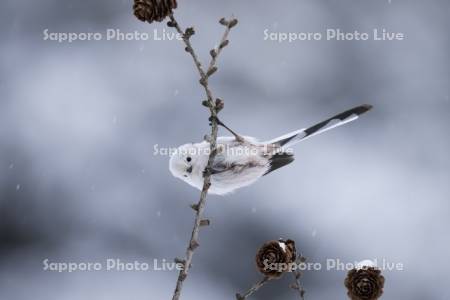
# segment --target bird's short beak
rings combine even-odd
[[[190,166],[186,171],[189,173],[192,173],[193,167],[194,166]]]

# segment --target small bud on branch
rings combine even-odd
[[[220,24],[225,26],[229,26],[229,22],[224,18],[221,18],[219,21]]]
[[[238,20],[236,19],[231,19],[233,20],[229,21],[228,27],[231,28],[232,28],[238,24]]]
[[[204,219],[200,221],[200,226],[202,227],[211,225],[210,224],[210,220],[208,219]]]
[[[197,240],[193,240],[190,242],[190,246],[189,246],[191,250],[194,250],[199,247],[199,244]]]
[[[215,65],[213,68],[212,66],[212,68],[208,70],[206,75],[209,77],[215,73],[218,69]]]
[[[185,32],[183,36],[184,39],[190,39],[195,33],[195,31],[193,27],[188,27],[185,31]]]
[[[229,40],[224,40],[219,46],[220,49],[222,49],[228,45],[229,44]]]
[[[218,98],[217,98],[215,102],[215,107],[217,112],[221,111],[224,107],[224,101],[222,99]]]
[[[177,264],[185,264],[185,260],[184,259],[176,258],[175,257],[174,262]]]

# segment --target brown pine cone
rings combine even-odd
[[[349,272],[345,280],[345,285],[348,290],[348,296],[353,300],[374,300],[380,298],[383,292],[384,283],[385,279],[381,274],[380,270],[373,267],[366,267],[359,269],[354,269]]]
[[[160,22],[164,20],[164,19],[172,13],[172,10],[177,8],[177,0],[134,0],[133,10],[136,17],[140,20],[145,22],[146,21],[150,23],[155,22],[153,21]]]
[[[286,241],[282,240],[277,241],[273,240],[265,243],[259,250],[256,256],[256,263],[259,271],[266,276],[274,278],[279,278],[283,274],[283,270],[276,268],[272,269],[269,265],[273,264],[278,267],[282,264],[287,264],[294,263],[296,259],[296,255],[295,242],[291,240]]]

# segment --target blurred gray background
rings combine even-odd
[[[345,262],[376,258],[404,264],[405,271],[384,272],[386,285],[383,299],[449,299],[448,281],[450,237],[449,170],[449,2],[445,0],[420,1],[392,0],[190,1],[181,1],[175,15],[183,26],[195,25],[197,33],[192,40],[204,63],[223,30],[216,20],[233,14],[241,21],[231,35],[231,43],[219,59],[219,71],[210,82],[215,93],[227,102],[221,118],[241,133],[268,139],[314,123],[363,102],[373,104],[375,109],[358,121],[298,145],[296,162],[227,197],[209,196],[206,213],[213,225],[201,231],[200,244],[182,299],[232,299],[260,278],[254,264],[254,253],[264,241],[281,237],[295,239],[299,250],[312,262],[323,262],[328,258],[338,258]],[[197,201],[200,192],[170,176],[167,157],[153,155],[153,146],[172,147],[201,139],[208,132],[207,111],[199,104],[204,97],[192,62],[179,41],[81,41],[68,44],[43,40],[43,32],[104,32],[111,27],[126,32],[163,32],[164,24],[144,24],[133,18],[130,1],[107,1],[3,0],[0,5],[0,258],[0,299],[16,300],[29,299],[170,299],[178,273],[172,271],[55,273],[42,271],[44,258],[54,262],[102,262],[108,258],[152,263],[154,258],[170,260],[184,254],[194,217],[189,205]],[[405,41],[299,41],[292,43],[265,42],[263,32],[322,32],[328,28],[365,32],[378,28],[406,34]],[[346,299],[345,272],[306,272],[303,277],[308,299]],[[291,275],[265,286],[253,299],[296,299],[296,294],[287,288]]]

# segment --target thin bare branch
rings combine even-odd
[[[292,272],[295,282],[291,287],[293,289],[297,291],[299,296],[301,300],[304,300],[305,291],[302,286],[300,281],[301,273],[297,270],[293,272]]]
[[[298,269],[292,272],[292,273],[294,277],[294,282],[290,287],[298,292],[298,294],[301,300],[304,300],[305,291],[301,283],[300,279],[302,275],[302,274]],[[301,255],[298,255],[297,259],[296,257],[296,263],[299,264],[304,263],[306,260],[306,258]]]
[[[236,300],[244,300],[246,299],[256,292],[268,282],[272,279],[271,278],[266,276],[261,280],[256,283],[248,290],[243,294],[242,295],[238,293],[237,295],[236,293]]]
[[[208,84],[208,77],[218,69],[215,66],[218,56],[222,49],[218,49],[215,56],[212,58],[208,68],[205,72],[196,53],[193,48],[189,38],[193,35],[193,29],[189,29],[189,34],[183,31],[173,15],[170,15],[170,21],[172,25],[183,38],[187,51],[192,57],[200,76],[200,83],[204,88],[207,98],[207,106],[210,112],[211,129],[211,133],[209,137],[210,147],[210,152],[204,178],[204,182],[199,201],[197,204],[191,206],[195,212],[195,220],[191,235],[186,252],[186,256],[184,260],[184,267],[180,272],[177,281],[172,300],[178,300],[181,294],[184,281],[186,280],[192,262],[195,249],[199,246],[199,233],[200,227],[210,223],[202,218],[206,203],[206,199],[211,183],[211,173],[209,172],[212,168],[216,153],[217,136],[218,132],[217,114],[219,110],[214,99]],[[221,43],[227,39],[231,26],[227,26],[224,34],[221,40]]]

